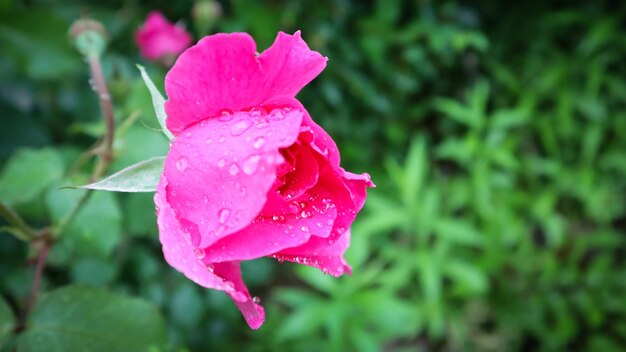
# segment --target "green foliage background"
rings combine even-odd
[[[104,64],[118,118],[113,171],[168,151],[167,142],[158,129],[147,91],[134,65],[141,62],[161,88],[166,69],[141,59],[132,37],[150,9],[162,10],[169,19],[183,21],[198,39],[203,32],[246,31],[254,35],[260,50],[270,45],[278,30],[290,32],[300,29],[311,47],[329,57],[328,68],[298,96],[316,120],[335,138],[342,153],[342,164],[353,172],[370,172],[378,187],[371,190],[365,209],[354,225],[352,245],[347,255],[355,273],[337,280],[307,267],[261,259],[244,265],[244,277],[266,308],[268,321],[259,331],[251,331],[226,295],[196,286],[164,263],[157,237],[152,195],[96,192],[52,250],[44,279],[44,295],[29,317],[26,332],[14,334],[15,321],[27,303],[33,273],[32,256],[37,251],[6,233],[0,233],[0,350],[37,351],[53,350],[152,351],[380,351],[620,350],[626,343],[626,104],[626,6],[620,2],[528,2],[379,0],[375,1],[222,1],[222,12],[205,24],[194,22],[191,1],[92,1],[0,0],[0,199],[18,211],[34,228],[59,223],[82,192],[59,187],[86,181],[92,166],[75,161],[104,132],[96,97],[88,82],[88,69],[66,36],[70,24],[84,12],[103,23],[110,36]],[[100,332],[91,340],[69,333],[73,328]]]

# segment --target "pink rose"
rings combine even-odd
[[[169,99],[165,105],[168,129],[175,135],[155,197],[161,242],[167,262],[199,285],[225,291],[236,303],[249,325],[256,330],[264,322],[264,310],[250,295],[241,277],[240,262],[266,256],[282,261],[291,261],[315,267],[328,274],[339,276],[351,269],[342,257],[350,241],[349,227],[366,200],[366,188],[373,185],[368,174],[357,175],[347,172],[339,166],[339,151],[330,136],[313,121],[303,106],[293,96],[324,69],[327,59],[309,48],[297,32],[291,35],[280,32],[271,47],[258,56],[253,39],[246,33],[219,34],[206,37],[184,52],[166,76],[165,87]]]
[[[158,60],[168,56],[176,56],[189,47],[192,41],[191,35],[185,31],[183,27],[170,23],[159,11],[152,11],[148,16],[146,21],[142,27],[136,32],[135,38],[141,54],[145,58],[149,60]]]

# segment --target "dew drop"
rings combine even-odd
[[[248,120],[241,120],[233,125],[231,129],[231,133],[233,136],[237,136],[241,135],[245,132],[252,126],[252,122]]]
[[[233,119],[233,115],[232,111],[228,110],[222,110],[218,119],[219,121],[223,122],[227,122]]]
[[[206,195],[205,194],[202,198],[204,203],[207,204],[208,204],[209,200],[208,196]]]
[[[258,155],[253,155],[244,160],[242,167],[243,171],[246,175],[251,175],[255,173],[257,169],[260,158],[260,156]]]
[[[321,222],[317,222],[316,226],[321,229],[324,227],[323,223]]]
[[[188,165],[188,161],[186,157],[181,157],[176,161],[176,165],[175,163],[177,169],[182,172],[186,169]]]
[[[219,137],[219,142],[221,143],[225,142],[226,138],[223,134],[222,136]]]
[[[263,129],[268,127],[269,126],[269,122],[268,119],[263,117],[264,118],[260,118],[256,124],[256,128],[259,129]]]
[[[306,211],[302,211],[301,216],[301,217],[305,219],[310,217],[311,216],[311,212],[304,210]]]
[[[230,210],[225,208],[219,211],[218,218],[219,223],[224,224],[228,219],[230,215]]]
[[[265,137],[261,136],[256,138],[253,144],[253,148],[258,150],[259,149],[264,145],[266,141]]]
[[[215,268],[214,269],[214,265],[212,264],[207,264],[206,267],[211,273],[213,273]]]
[[[263,108],[257,107],[255,107],[250,110],[250,116],[254,117],[258,117],[266,114],[266,112]]]
[[[259,297],[255,296],[254,298],[253,296],[253,302],[256,304],[260,304],[261,300]]]
[[[240,191],[241,196],[245,196],[247,192],[246,187],[242,187],[241,186]]]
[[[270,119],[276,121],[283,120],[285,117],[285,115],[282,109],[276,109],[271,112],[269,116]]]
[[[233,163],[229,168],[229,171],[230,175],[234,176],[238,174],[239,172],[239,166],[238,168],[237,164]]]
[[[218,167],[222,168],[224,167],[226,162],[225,159],[222,158],[218,160],[217,165]]]
[[[302,226],[301,229],[301,231],[306,232],[310,231],[308,230],[310,229],[306,226]]]
[[[206,254],[204,250],[198,248],[194,248],[194,252],[197,258],[201,260],[202,259],[206,256]]]
[[[212,143],[212,139],[211,138],[207,138],[205,141],[205,145],[206,144],[208,145]]]

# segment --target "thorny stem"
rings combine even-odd
[[[108,167],[112,159],[113,142],[115,130],[115,126],[113,108],[105,79],[103,74],[99,55],[88,56],[88,61],[91,71],[91,78],[98,95],[99,103],[106,126],[105,134],[102,141],[102,145],[96,149],[99,156],[99,159],[90,178],[89,182],[94,182],[102,176]],[[75,205],[62,220],[53,232],[55,236],[59,236],[62,232],[71,222],[82,207],[88,200],[92,193],[92,189],[87,189]]]
[[[52,245],[52,241],[49,229],[47,228],[42,231],[41,240],[42,238],[42,246],[39,252],[36,264],[35,272],[33,281],[31,289],[31,293],[25,315],[32,311],[36,303],[41,284],[41,281],[47,258]]]
[[[100,146],[96,148],[96,152],[99,158],[90,178],[90,182],[97,180],[105,173],[111,162],[113,153],[113,144],[115,129],[114,115],[113,108],[103,72],[99,54],[85,55],[89,64],[91,73],[91,80],[98,95],[99,104],[102,112],[106,127],[105,133]],[[79,211],[89,199],[92,193],[92,189],[87,189],[74,206],[54,229],[45,228],[42,232],[42,237],[43,243],[38,256],[29,302],[21,327],[24,327],[26,316],[34,307],[36,303],[41,284],[41,280],[46,263],[47,258],[53,242],[53,236],[58,237],[74,219]]]
[[[103,149],[100,154],[100,159],[91,177],[91,181],[94,181],[103,175],[111,161],[115,126],[113,108],[111,100],[103,73],[99,56],[94,55],[87,58],[90,66],[92,79],[98,95],[100,107],[106,125],[106,129],[103,141]]]

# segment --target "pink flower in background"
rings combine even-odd
[[[142,27],[136,32],[135,37],[138,46],[143,57],[149,60],[157,60],[169,56],[176,56],[189,47],[192,41],[191,35],[180,26],[170,23],[159,11],[151,11]]]
[[[199,285],[225,291],[236,303],[249,325],[256,330],[264,322],[264,310],[249,293],[241,277],[240,262],[267,256],[283,261],[290,261],[312,266],[336,277],[351,270],[343,257],[350,240],[350,225],[366,200],[366,188],[373,185],[368,174],[355,175],[340,168],[338,148],[328,134],[312,120],[295,95],[324,69],[327,59],[308,48],[298,32],[291,36],[281,32],[271,47],[258,56],[253,39],[246,33],[220,34],[206,37],[183,53],[166,76],[165,87],[169,99],[165,105],[168,129],[175,135],[155,197],[161,243],[167,262]]]

